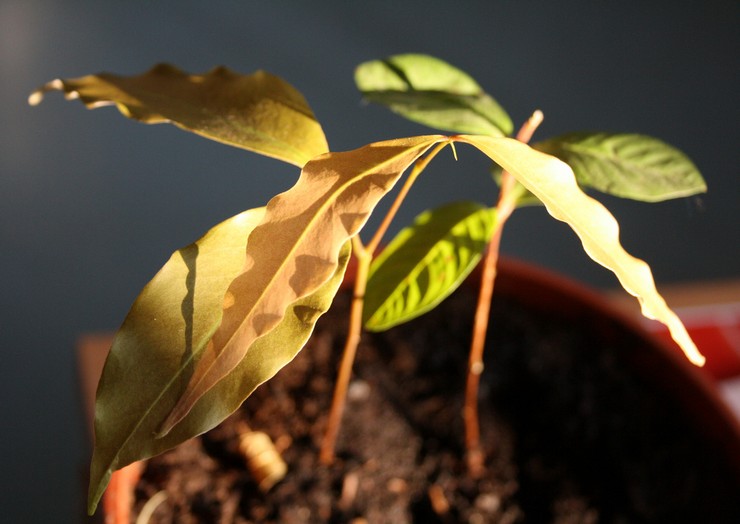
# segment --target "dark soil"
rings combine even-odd
[[[583,328],[537,316],[504,297],[494,301],[485,372],[482,377],[481,422],[487,460],[485,476],[476,482],[465,474],[461,413],[473,295],[464,288],[431,313],[383,334],[364,334],[340,436],[335,466],[321,467],[317,458],[346,325],[347,296],[338,296],[331,311],[320,320],[312,339],[296,360],[249,398],[240,411],[211,432],[150,461],[137,488],[137,510],[156,493],[165,489],[167,498],[152,515],[151,523],[411,523],[644,523],[740,523],[740,480],[712,445],[702,439],[673,399],[624,367],[621,352],[639,351],[639,341],[616,327],[578,318]],[[290,471],[267,495],[261,494],[236,451],[235,438],[241,420],[270,435],[281,448]]]

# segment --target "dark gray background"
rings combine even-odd
[[[463,1],[193,2],[2,0],[0,4],[0,225],[2,292],[0,403],[3,424],[0,505],[6,522],[77,522],[82,512],[81,479],[88,453],[76,391],[73,347],[79,333],[115,329],[140,289],[174,250],[193,241],[212,225],[244,209],[262,205],[271,194],[291,186],[298,172],[292,167],[189,135],[169,126],[145,126],[124,119],[111,109],[85,111],[80,104],[51,95],[38,109],[26,106],[28,91],[55,76],[72,77],[103,70],[135,75],[158,61],[169,61],[196,73],[221,63],[246,74],[260,67],[285,77],[305,94],[324,127],[333,150],[351,149],[371,141],[428,132],[425,128],[401,120],[381,108],[363,106],[352,82],[353,67],[361,61],[403,52],[435,54],[470,72],[520,123],[537,107],[546,113],[538,138],[571,130],[592,129],[640,132],[658,136],[686,151],[704,173],[711,191],[702,197],[653,205],[602,198],[622,222],[624,244],[632,253],[650,262],[659,283],[738,277],[738,164],[740,4],[735,1]],[[615,287],[614,277],[585,258],[572,232],[539,209],[518,211],[504,235],[504,252],[538,262],[599,287]],[[425,207],[453,198],[493,199],[485,160],[471,149],[460,147],[459,163],[443,157],[412,190],[415,201],[400,217],[403,223]]]

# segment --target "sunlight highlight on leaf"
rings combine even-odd
[[[164,435],[187,414],[197,400],[233,369],[242,359],[254,341],[268,333],[281,319],[287,306],[314,290],[335,272],[340,247],[360,230],[379,201],[394,185],[404,171],[433,145],[447,138],[434,135],[375,143],[353,151],[341,153],[328,153],[306,164],[296,186],[270,200],[264,220],[250,235],[244,271],[233,281],[227,292],[223,319],[193,374],[187,389],[162,426],[160,434]]]
[[[495,210],[473,202],[456,202],[424,213],[417,217],[413,225],[401,231],[372,263],[367,289],[365,294],[364,327],[370,331],[382,331],[410,320],[432,309],[456,289],[476,266],[490,239],[495,221]]]
[[[523,185],[544,203],[548,211],[554,218],[566,222],[578,235],[586,252],[593,260],[614,272],[624,289],[638,298],[644,316],[664,323],[669,329],[672,336],[692,363],[701,366],[705,360],[691,339],[680,319],[667,305],[656,289],[650,268],[645,262],[630,255],[624,250],[619,241],[619,226],[615,219],[603,205],[581,191],[569,166],[556,158],[537,151],[527,145],[512,139],[477,136],[458,136],[457,140],[472,144],[509,172]]]
[[[316,321],[329,307],[341,283],[350,251],[349,241],[342,247],[335,273],[327,283],[310,295],[290,305],[282,321],[271,333],[254,344],[250,352],[230,374],[209,391],[185,418],[165,438],[157,439],[154,434],[182,393],[195,365],[221,320],[223,296],[232,279],[242,271],[248,235],[264,216],[264,207],[244,212],[216,226],[197,242],[176,252],[144,289],[136,300],[115,339],[104,369],[97,395],[95,422],[96,440],[90,475],[89,510],[93,512],[113,471],[133,462],[158,454],[214,427],[238,408],[257,386],[270,378],[299,352],[310,336]]]
[[[282,160],[301,167],[312,158],[328,151],[328,146],[322,129],[302,94],[282,79],[263,71],[248,75],[238,74],[225,67],[218,67],[203,75],[190,75],[169,64],[159,64],[147,72],[137,76],[122,76],[106,73],[71,79],[55,79],[32,93],[28,100],[32,106],[40,103],[45,92],[54,90],[63,91],[67,99],[79,99],[90,109],[114,104],[124,116],[149,124],[169,122],[183,129],[226,144],[242,148]]]

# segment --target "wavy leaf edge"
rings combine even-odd
[[[559,159],[536,150],[514,139],[479,136],[457,136],[456,140],[473,145],[509,172],[523,185],[543,202],[548,212],[555,218],[568,224],[580,238],[586,253],[595,261],[615,274],[623,288],[640,302],[642,314],[647,318],[657,320],[667,326],[673,339],[683,351],[688,360],[698,366],[702,366],[705,361],[680,319],[667,305],[656,289],[651,270],[647,263],[628,254],[619,242],[619,225],[611,213],[599,202],[585,194],[579,187],[572,169]]]

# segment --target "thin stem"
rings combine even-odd
[[[499,256],[501,238],[504,225],[516,207],[518,195],[516,178],[504,170],[502,177],[501,186],[497,208],[495,228],[484,260],[478,299],[476,307],[468,367],[463,413],[468,471],[473,478],[481,477],[485,458],[480,445],[480,431],[478,407],[478,400],[480,377],[483,370],[483,353],[489,320],[491,299],[493,294]],[[524,124],[517,135],[517,139],[525,143],[529,141],[544,117],[538,109]]]
[[[363,245],[358,234],[353,239],[353,251],[357,259],[357,270],[350,313],[349,329],[343,352],[328,419],[326,431],[321,446],[319,458],[322,463],[329,465],[334,461],[336,440],[338,435],[355,357],[361,337],[364,299],[370,265],[374,254],[391,222],[416,179],[432,160],[450,141],[446,141],[439,144],[427,155],[417,161],[386,215],[367,246]]]
[[[432,151],[424,157],[418,160],[414,165],[411,172],[405,181],[389,210],[370,241],[367,245],[367,249],[371,254],[375,252],[379,246],[382,239],[405,198],[416,179],[424,170],[435,156],[451,142],[445,141],[436,145]]]
[[[319,458],[322,463],[328,465],[334,462],[335,446],[344,409],[347,391],[351,377],[354,360],[361,335],[364,298],[370,264],[372,260],[372,252],[361,244],[358,236],[354,236],[353,241],[353,251],[357,259],[357,270],[350,312],[349,331],[346,339],[336,383],[326,429],[322,443]]]

